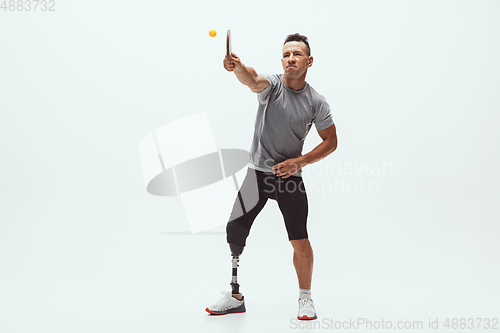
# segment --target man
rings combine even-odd
[[[218,303],[207,308],[207,312],[217,315],[246,312],[244,299],[236,282],[236,269],[239,257],[242,252],[252,224],[268,199],[276,200],[282,213],[290,242],[294,250],[293,261],[299,284],[299,306],[298,319],[316,319],[317,317],[311,297],[311,286],[313,263],[313,252],[309,241],[306,227],[308,208],[307,198],[301,175],[303,166],[319,161],[337,149],[336,128],[332,119],[329,106],[324,97],[318,94],[305,80],[308,68],[312,66],[313,62],[307,37],[299,34],[288,35],[283,45],[282,64],[284,73],[277,75],[258,74],[253,68],[245,66],[233,52],[229,60],[226,54],[223,64],[226,70],[234,73],[239,81],[257,94],[259,105],[247,173],[234,204],[230,219],[227,225],[227,238],[233,257],[233,269],[232,292],[223,292],[224,296]],[[309,153],[302,155],[303,142],[313,123],[323,141]],[[253,201],[250,194],[253,189],[257,194]]]

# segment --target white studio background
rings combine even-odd
[[[0,332],[170,332],[180,330],[191,332],[276,332],[295,331],[290,320],[296,315],[298,290],[291,251],[276,202],[270,202],[256,220],[240,263],[239,280],[247,299],[247,314],[213,318],[203,311],[220,296],[219,290],[230,288],[230,257],[222,227],[201,235],[190,235],[182,205],[178,197],[157,197],[147,194],[142,178],[138,152],[140,139],[165,123],[206,110],[219,148],[250,149],[257,98],[222,68],[226,28],[233,32],[233,51],[247,64],[260,72],[281,73],[280,50],[286,34],[298,32],[309,36],[314,63],[308,74],[308,82],[329,101],[338,130],[339,148],[332,156],[304,170],[310,205],[309,232],[315,255],[313,294],[319,318],[424,321],[439,319],[441,332],[445,318],[499,318],[499,224],[499,135],[496,128],[500,119],[500,1],[327,1],[253,2],[79,1],[55,2],[55,12],[0,11]],[[313,127],[303,150],[306,154],[321,141]],[[215,39],[207,36],[210,29],[218,30]]]

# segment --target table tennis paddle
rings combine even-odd
[[[231,38],[230,30],[228,28],[227,32],[226,49],[226,53],[230,63],[232,63],[231,56],[232,51]]]

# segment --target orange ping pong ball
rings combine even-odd
[[[215,37],[217,33],[217,32],[213,29],[209,31],[209,34],[211,37]]]

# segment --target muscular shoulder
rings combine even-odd
[[[309,86],[311,97],[314,101],[324,102],[322,101],[326,102],[326,98],[315,90],[310,84]]]
[[[279,74],[272,74],[262,73],[258,75],[266,79],[269,83],[266,87],[266,88],[261,91],[257,93],[257,96],[261,102],[265,102],[270,96],[272,91],[276,91],[277,87],[278,87],[283,84],[281,83],[282,79]]]
[[[282,78],[283,74],[269,74],[265,73],[267,74],[259,74],[261,75],[268,79],[270,86],[276,86],[280,84],[282,84],[283,80]]]
[[[317,92],[312,86],[309,86],[310,92],[310,97],[312,101],[312,104],[315,109],[319,108],[325,105],[328,105],[326,98],[322,95]]]

